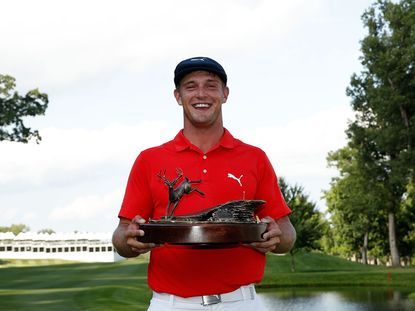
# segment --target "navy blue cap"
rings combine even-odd
[[[174,81],[176,88],[184,77],[186,75],[192,72],[201,70],[213,73],[217,75],[226,85],[227,81],[227,76],[225,71],[221,65],[213,59],[206,57],[194,57],[182,61],[177,65],[174,74]]]

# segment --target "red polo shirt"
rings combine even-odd
[[[132,167],[119,217],[131,219],[138,214],[146,219],[157,219],[165,215],[168,199],[168,188],[156,174],[163,171],[170,181],[176,178],[176,168],[183,170],[183,176],[193,180],[202,179],[191,186],[203,192],[205,197],[196,192],[183,195],[173,215],[180,215],[192,213],[233,200],[250,199],[261,199],[267,202],[258,211],[259,218],[267,216],[277,219],[291,213],[281,194],[275,173],[267,156],[261,149],[246,144],[234,138],[226,129],[220,143],[205,154],[198,148],[190,143],[180,131],[174,139],[160,146],[148,149],[140,153]],[[243,246],[219,249],[197,249],[186,246],[165,245],[151,251],[148,275],[148,284],[154,291],[173,294],[185,297],[230,292],[243,285],[260,282],[264,273],[265,256],[249,247]]]

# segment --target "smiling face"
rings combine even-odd
[[[217,125],[222,126],[222,104],[226,102],[229,90],[217,75],[204,71],[195,71],[185,76],[178,87],[174,92],[174,95],[178,103],[183,106],[184,116],[184,123],[185,127],[192,126],[198,128],[207,128]]]

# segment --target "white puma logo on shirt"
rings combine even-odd
[[[233,179],[237,181],[242,188],[241,178],[244,176],[242,175],[238,178],[232,174],[230,173],[228,173],[227,177]]]

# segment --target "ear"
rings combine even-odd
[[[229,93],[229,89],[226,85],[223,89],[223,103],[226,103]]]
[[[181,107],[182,103],[180,93],[176,88],[174,91],[174,96],[179,106],[180,105]]]

